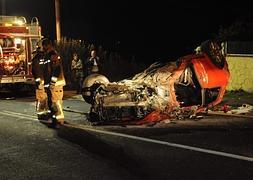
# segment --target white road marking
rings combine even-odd
[[[174,143],[170,143],[170,142],[152,139],[141,137],[131,135],[120,133],[113,132],[96,129],[94,129],[86,127],[81,127],[81,129],[82,129],[95,132],[97,133],[111,135],[121,137],[148,142],[162,145],[189,150],[204,153],[209,154],[226,157],[236,159],[252,162],[253,162],[253,157],[250,157],[239,155],[229,153],[218,151],[191,146]],[[37,117],[35,120],[35,116],[28,115],[11,111],[6,111],[4,112],[0,112],[0,114],[6,115],[8,116],[17,117],[21,119],[27,119],[35,121],[38,121]],[[67,126],[73,127],[74,126],[68,125],[64,125]]]
[[[0,112],[0,114],[8,116],[15,117],[21,119],[26,119],[34,121],[38,121],[37,117],[35,120],[35,117],[23,116],[26,114],[21,114],[23,115],[19,114],[10,113],[8,112],[9,113],[5,112]]]
[[[29,117],[33,118],[37,118],[38,117],[34,115],[30,115],[16,112],[13,111],[3,110],[3,112],[12,114],[17,115]]]
[[[193,146],[184,145],[175,143],[172,143],[164,141],[152,139],[141,137],[130,135],[119,133],[107,131],[82,127],[82,129],[99,133],[104,134],[116,136],[132,139],[137,140],[153,143],[157,144],[164,145],[172,147],[184,149],[199,152],[209,154],[226,157],[236,159],[252,162],[253,162],[253,157],[249,157],[240,155],[233,154],[219,151],[207,149],[195,147]]]

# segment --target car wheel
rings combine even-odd
[[[211,60],[213,64],[217,67],[221,69],[223,69],[225,64],[225,57],[223,56],[221,46],[215,41],[211,41],[210,40],[203,42],[201,45],[201,50],[207,54]]]
[[[104,85],[108,84],[109,82],[109,81],[105,76],[98,74],[92,74],[85,78],[85,79],[82,86],[82,96],[85,101],[90,104],[93,104],[94,100],[94,93],[99,86],[103,84]]]

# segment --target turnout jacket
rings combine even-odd
[[[43,76],[44,72],[44,53],[40,51],[36,51],[33,53],[35,53],[34,57],[32,59],[32,74],[34,78],[36,83],[44,83],[44,74]]]
[[[63,68],[61,59],[59,55],[55,50],[51,50],[51,51],[45,54],[44,63],[44,77],[45,85],[49,85],[62,86],[66,85],[65,79],[64,76]]]
[[[56,51],[54,50],[51,51],[47,53],[39,52],[40,51],[36,52],[36,53],[32,60],[32,73],[35,79],[35,82],[38,84],[43,84],[46,86],[53,85],[58,86],[62,86],[66,85],[62,64],[60,57]]]

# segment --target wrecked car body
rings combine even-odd
[[[191,116],[196,114],[220,103],[224,95],[227,84],[230,76],[227,64],[220,45],[216,42],[210,40],[203,43],[199,46],[194,54],[181,57],[176,62],[160,63],[156,62],[142,72],[136,75],[131,79],[127,79],[117,82],[110,82],[105,76],[98,74],[92,74],[85,79],[83,85],[83,97],[85,101],[91,104],[89,120],[93,122],[121,121],[133,121],[139,124],[173,118],[179,119]]]

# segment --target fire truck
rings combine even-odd
[[[19,90],[21,88],[26,85],[30,85],[34,84],[34,79],[31,72],[31,62],[33,53],[36,49],[36,44],[40,41],[42,37],[41,32],[41,28],[39,24],[38,18],[34,17],[32,18],[30,23],[27,22],[25,17],[13,16],[0,16],[0,88],[10,88],[15,90]]]

